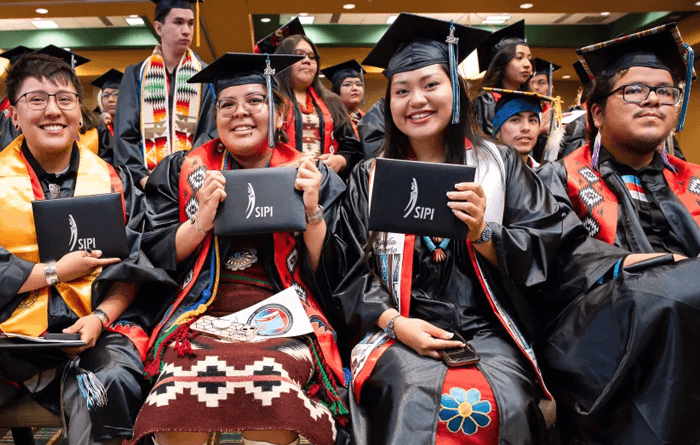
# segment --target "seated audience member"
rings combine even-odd
[[[525,91],[529,91],[529,82],[533,72],[533,63],[530,49],[525,40],[525,29],[524,19],[491,33],[486,41],[477,48],[479,67],[480,71],[487,70],[481,86],[486,87]],[[500,99],[500,95],[485,91],[481,91],[473,103],[474,110],[478,126],[487,136],[493,136],[493,121],[496,103]]]
[[[534,68],[532,77],[530,80],[530,91],[540,94],[544,96],[553,97],[553,73],[561,68],[561,67],[549,61],[537,57],[533,59]],[[551,128],[551,102],[545,102],[542,105],[539,139],[538,143],[533,150],[531,157],[541,163],[542,156],[549,138]]]
[[[593,133],[587,144],[558,161],[544,166],[538,174],[563,207],[578,214],[591,237],[630,251],[656,257],[637,266],[645,266],[644,273],[623,270],[609,285],[600,287],[570,306],[539,344],[538,356],[542,362],[545,378],[561,409],[562,432],[591,444],[699,444],[700,387],[694,373],[700,366],[695,344],[700,323],[700,193],[700,166],[688,163],[658,149],[673,129],[677,116],[677,104],[689,93],[692,73],[686,78],[688,45],[683,46],[676,24],[667,25],[577,50],[596,83],[588,102],[588,120]]]
[[[216,92],[215,113],[219,137],[189,152],[181,151],[165,159],[154,169],[145,189],[151,210],[144,245],[157,264],[177,276],[182,287],[151,339],[147,374],[157,379],[136,423],[132,443],[152,433],[157,444],[204,444],[212,431],[242,431],[244,445],[299,444],[299,433],[318,445],[332,445],[337,435],[336,419],[343,419],[348,412],[339,399],[335,382],[343,382],[343,373],[334,333],[324,314],[327,306],[317,293],[314,278],[326,232],[326,220],[332,216],[344,186],[340,178],[323,163],[306,156],[283,142],[284,100],[270,71],[280,73],[303,57],[284,55],[268,55],[226,53],[189,81],[213,83]],[[297,166],[295,188],[302,193],[307,225],[303,234],[285,232],[254,235],[216,236],[213,231],[215,214],[226,197],[224,170],[261,169]],[[221,317],[249,307],[287,288],[294,288],[314,328],[314,333],[301,337],[273,337],[253,342],[220,341],[192,330],[190,325],[204,315]]]
[[[539,167],[539,163],[532,158],[531,154],[533,149],[538,143],[540,123],[540,114],[543,108],[542,103],[546,103],[551,107],[554,102],[556,108],[560,106],[556,103],[556,99],[535,93],[494,89],[484,88],[485,91],[491,91],[503,95],[496,106],[493,125],[496,139],[509,146],[513,147],[518,152],[525,163],[531,168]],[[554,150],[558,152],[558,144]],[[558,125],[555,125],[554,129],[558,129]],[[557,145],[558,140],[552,142]],[[560,113],[557,108],[556,113]]]
[[[355,444],[384,444],[501,443],[542,444],[548,437],[540,405],[551,401],[530,343],[537,335],[537,312],[557,302],[559,309],[592,285],[626,254],[622,250],[591,239],[573,212],[564,211],[513,149],[488,142],[480,132],[472,130],[474,121],[463,81],[457,75],[456,64],[487,36],[482,30],[410,14],[401,14],[362,63],[385,69],[389,81],[385,98],[389,118],[383,158],[476,166],[476,181],[456,184],[447,201],[456,218],[468,227],[467,240],[368,231],[370,186],[375,160],[364,161],[354,170],[334,228],[334,237],[326,246],[322,258],[328,281],[336,286],[334,295],[355,338],[352,359],[352,427]],[[448,367],[440,359],[440,350],[464,346],[452,334],[457,331],[481,356],[477,365]],[[544,300],[538,289],[548,284],[561,290]],[[454,62],[450,62],[448,40],[460,42]],[[394,188],[373,193],[394,194]]]
[[[61,411],[67,420],[68,443],[72,445],[99,443],[116,444],[131,436],[133,423],[148,391],[148,384],[142,373],[148,338],[147,329],[153,313],[159,310],[155,303],[136,298],[138,288],[151,282],[175,285],[164,272],[155,269],[139,249],[146,204],[143,196],[134,186],[127,170],[114,168],[75,141],[80,127],[83,88],[71,66],[59,59],[44,55],[31,54],[23,57],[11,67],[5,80],[12,121],[23,132],[0,155],[0,192],[4,215],[0,220],[0,333],[36,336],[52,333],[78,334],[85,346],[66,350],[0,349],[0,403],[5,403],[19,392],[29,393],[40,404],[56,413]],[[129,254],[125,259],[103,258],[100,250],[81,250],[68,253],[54,261],[41,263],[31,202],[120,191],[124,204]]]
[[[286,99],[288,109],[283,128],[289,139],[289,145],[322,161],[342,177],[346,179],[352,169],[362,158],[362,148],[356,136],[346,110],[340,98],[325,88],[319,78],[320,55],[315,45],[305,34],[298,17],[285,25],[281,29],[257,43],[258,50],[269,53],[302,55],[306,57],[278,76],[280,91]],[[286,36],[279,40],[279,35]]]
[[[357,129],[357,125],[365,113],[358,106],[364,102],[365,89],[364,76],[365,71],[359,63],[353,59],[321,70],[322,73],[331,81],[332,87],[331,91],[339,96],[346,108],[356,135],[359,137]]]

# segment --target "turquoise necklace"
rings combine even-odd
[[[433,254],[433,259],[435,262],[439,262],[443,261],[446,257],[445,250],[450,241],[450,238],[440,238],[436,237],[431,240],[431,238],[427,236],[423,236],[423,240],[428,248]],[[433,241],[433,240],[438,243],[437,247]]]

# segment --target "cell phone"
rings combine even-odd
[[[47,333],[42,337],[46,340],[63,341],[80,340],[81,338],[80,333]]]
[[[450,348],[438,350],[442,359],[448,367],[463,366],[477,363],[480,359],[478,353],[474,350],[473,346],[466,341],[457,331],[453,331],[454,335],[452,339],[458,341],[460,341],[466,345],[465,347]]]

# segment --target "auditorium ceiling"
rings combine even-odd
[[[573,49],[668,21],[677,21],[685,40],[694,45],[700,44],[700,4],[690,0],[637,0],[633,2],[613,2],[601,0],[580,1],[522,0],[481,0],[469,2],[450,0],[428,3],[418,0],[287,0],[271,1],[249,0],[206,0],[201,6],[200,44],[192,48],[207,62],[226,52],[250,52],[255,40],[271,32],[292,17],[301,16],[307,33],[320,48],[324,67],[352,58],[362,60],[398,13],[404,11],[431,15],[437,18],[454,20],[458,23],[494,30],[521,19],[526,19],[526,36],[534,54],[565,67],[554,76],[559,79],[576,78],[570,64],[576,59]],[[151,26],[154,3],[142,0],[0,0],[0,48],[7,49],[21,44],[35,49],[51,43],[71,49],[91,59],[89,63],[78,68],[78,73],[84,81],[89,81],[113,67],[122,70],[127,66],[148,56],[157,40]],[[4,71],[4,60],[0,65],[0,72]]]

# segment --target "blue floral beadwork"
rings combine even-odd
[[[477,432],[479,427],[483,428],[489,425],[491,420],[488,415],[491,411],[491,403],[486,400],[481,400],[481,392],[474,388],[467,391],[461,388],[455,387],[450,389],[450,393],[441,395],[441,408],[439,414],[439,420],[446,423],[449,431],[453,433],[457,433],[461,430],[464,434],[471,435]]]

